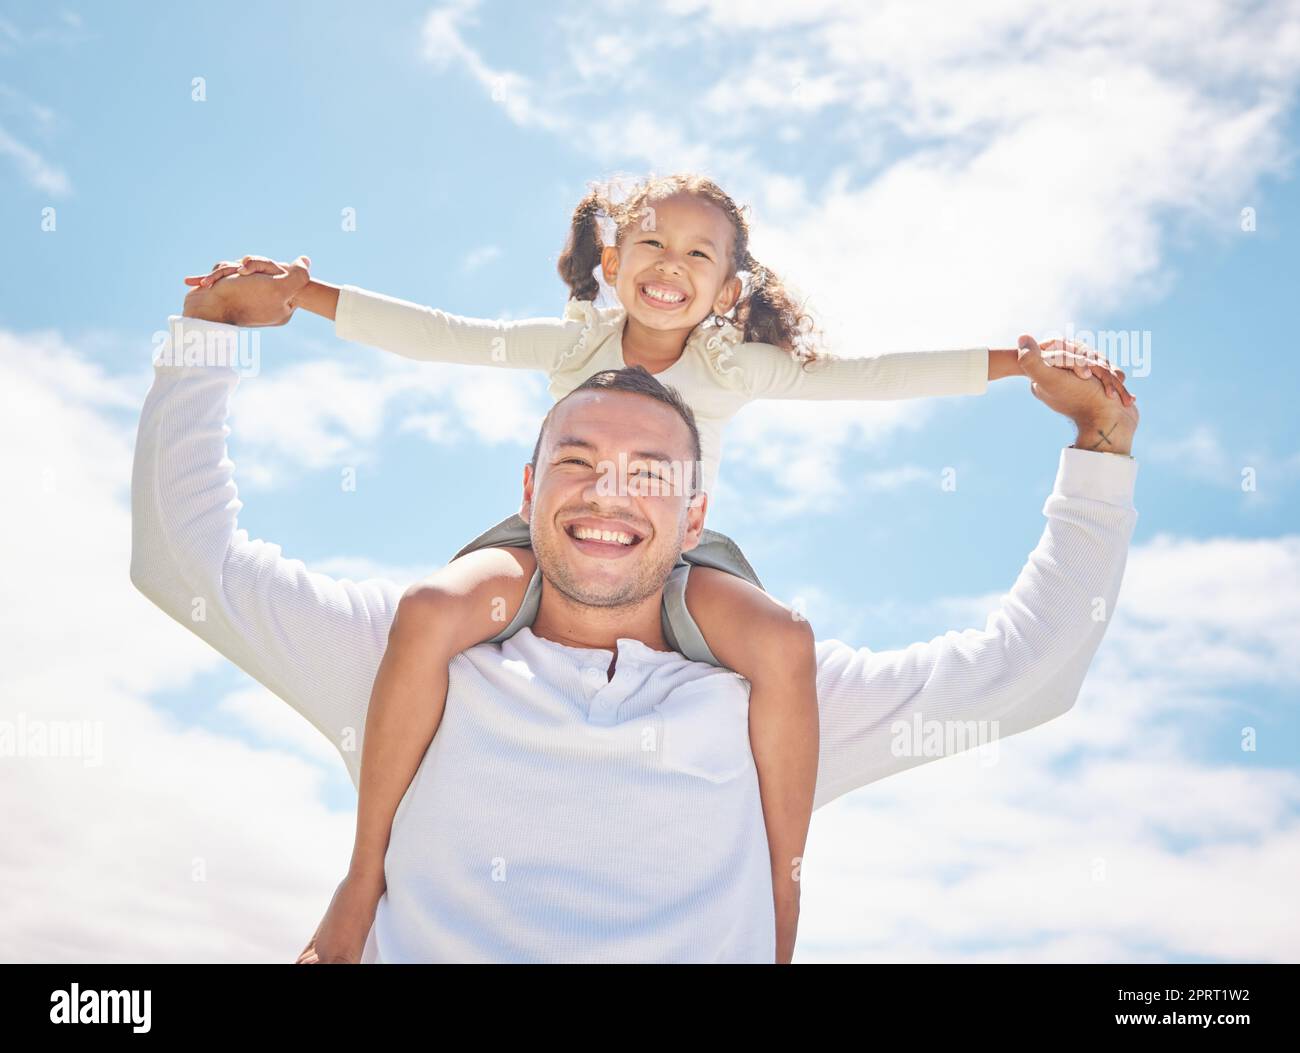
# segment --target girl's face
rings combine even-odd
[[[627,314],[648,328],[659,330],[691,330],[714,311],[722,315],[733,306],[742,289],[739,277],[727,279],[732,248],[733,228],[721,210],[711,203],[688,193],[679,193],[646,205],[640,218],[617,247],[606,247],[601,257],[605,281],[613,286]]]

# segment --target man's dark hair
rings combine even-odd
[[[629,392],[647,396],[672,407],[687,424],[691,439],[693,461],[688,494],[693,497],[699,490],[702,481],[698,470],[702,457],[700,437],[693,411],[676,389],[661,383],[641,365],[622,368],[602,370],[591,375],[573,390],[554,403],[541,424],[530,463],[535,474],[542,440],[546,429],[558,407],[567,399],[580,392],[588,390],[612,390]]]

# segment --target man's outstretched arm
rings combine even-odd
[[[229,399],[240,379],[235,357],[227,353],[241,334],[236,326],[174,315],[169,321],[169,336],[155,357],[155,376],[140,417],[132,479],[132,582],[149,599],[299,711],[339,748],[355,785],[358,779],[367,702],[402,588],[393,582],[334,580],[284,556],[279,546],[250,538],[236,525],[240,503],[226,446]],[[184,340],[187,334],[199,341],[187,355]]]
[[[1072,706],[1115,607],[1137,513],[1132,502],[1137,463],[1128,454],[1137,409],[1106,400],[1100,384],[1042,364],[1035,344],[1025,363],[1036,397],[1077,422],[1080,448],[1063,449],[1055,485],[1044,506],[1047,526],[1012,588],[981,630],[954,631],[903,649],[876,653],[835,640],[817,642],[821,748],[814,809],[870,782],[982,743],[1026,730],[1062,714]]]

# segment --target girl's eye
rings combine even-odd
[[[656,239],[643,239],[642,243],[662,247],[662,243]],[[701,250],[693,250],[691,254],[697,254],[706,259],[707,260],[711,258]]]

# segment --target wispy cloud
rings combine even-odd
[[[1300,537],[1198,540],[1162,536],[1131,551],[1118,609],[1074,710],[1059,720],[999,744],[991,767],[976,750],[874,785],[817,815],[807,847],[799,961],[1293,961],[1300,948],[1300,923],[1286,906],[1300,840],[1300,777],[1292,766],[1300,741],[1281,705],[1300,681]],[[951,627],[981,626],[998,596],[938,600],[927,612]],[[858,613],[824,595],[812,595],[805,611],[816,625]],[[1242,751],[1243,731],[1252,726],[1262,740],[1256,752]]]
[[[381,352],[359,361],[342,362],[335,357],[304,361],[243,380],[232,406],[233,426],[240,436],[240,481],[264,490],[304,469],[341,471],[375,463],[386,429],[413,433],[438,446],[467,442],[532,444],[547,405],[540,373],[413,361]]]
[[[491,66],[476,49],[467,44],[463,36],[463,29],[477,21],[478,0],[453,0],[428,13],[425,19],[422,34],[422,54],[434,69],[443,70],[453,66],[461,66],[495,102],[499,103],[512,121],[521,126],[536,127],[558,132],[566,128],[566,122],[560,115],[538,102],[536,89],[530,78],[515,71]]]
[[[65,172],[31,147],[18,140],[0,126],[0,154],[11,159],[24,179],[34,188],[53,197],[64,197],[71,193],[71,183]]]
[[[1185,435],[1174,438],[1157,438],[1150,443],[1148,455],[1153,461],[1170,466],[1182,476],[1239,493],[1249,502],[1271,503],[1285,490],[1291,488],[1300,478],[1300,450],[1279,454],[1269,449],[1246,448],[1230,451],[1216,428],[1202,424],[1195,427]]]
[[[140,405],[138,380],[113,377],[53,333],[32,338],[0,330],[0,389],[6,393],[0,435],[7,465],[6,500],[22,512],[0,518],[0,545],[23,556],[8,568],[0,621],[6,657],[0,672],[0,721],[34,730],[56,720],[99,727],[101,763],[89,755],[6,757],[0,767],[0,794],[24,807],[10,810],[0,851],[0,920],[6,958],[27,961],[290,961],[308,938],[346,865],[353,818],[321,803],[329,776],[327,744],[283,704],[260,690],[225,692],[209,676],[230,669],[222,657],[149,604],[129,583],[130,534],[129,485],[134,424],[119,408]],[[199,729],[152,702],[162,692],[188,696],[188,706],[213,708],[248,729],[247,740]]]
[[[81,15],[68,9],[60,9],[51,20],[34,25],[22,26],[11,19],[0,16],[0,53],[13,53],[21,48],[47,45],[64,46],[79,44],[87,40],[91,35]],[[41,16],[47,16],[49,11],[40,11]]]
[[[497,259],[501,256],[501,248],[496,245],[484,245],[467,254],[461,268],[468,274],[478,270]]]
[[[1148,329],[1132,313],[1168,289],[1172,279],[1163,261],[1168,222],[1192,223],[1219,240],[1240,235],[1235,218],[1255,197],[1261,176],[1286,172],[1296,159],[1281,130],[1300,77],[1300,2],[1245,8],[1225,0],[1201,4],[1194,19],[1159,2],[1044,10],[1032,3],[944,7],[943,17],[910,18],[908,5],[683,0],[661,7],[665,18],[650,20],[622,1],[561,11],[553,22],[557,47],[584,54],[576,66],[551,61],[513,71],[490,59],[491,35],[475,32],[471,2],[435,7],[426,21],[425,55],[440,73],[467,70],[514,123],[550,131],[600,167],[693,168],[712,175],[754,211],[753,254],[803,292],[824,324],[828,349],[849,355],[904,349],[1012,346],[1021,331],[1045,336],[1092,327],[1102,313],[1132,329]],[[778,403],[738,426],[745,454],[800,467],[805,492],[773,496],[769,514],[796,515],[835,496],[829,477],[809,489],[804,439],[809,412],[829,418],[826,457],[909,426],[910,414],[871,406],[871,424],[858,426],[862,407]]]

